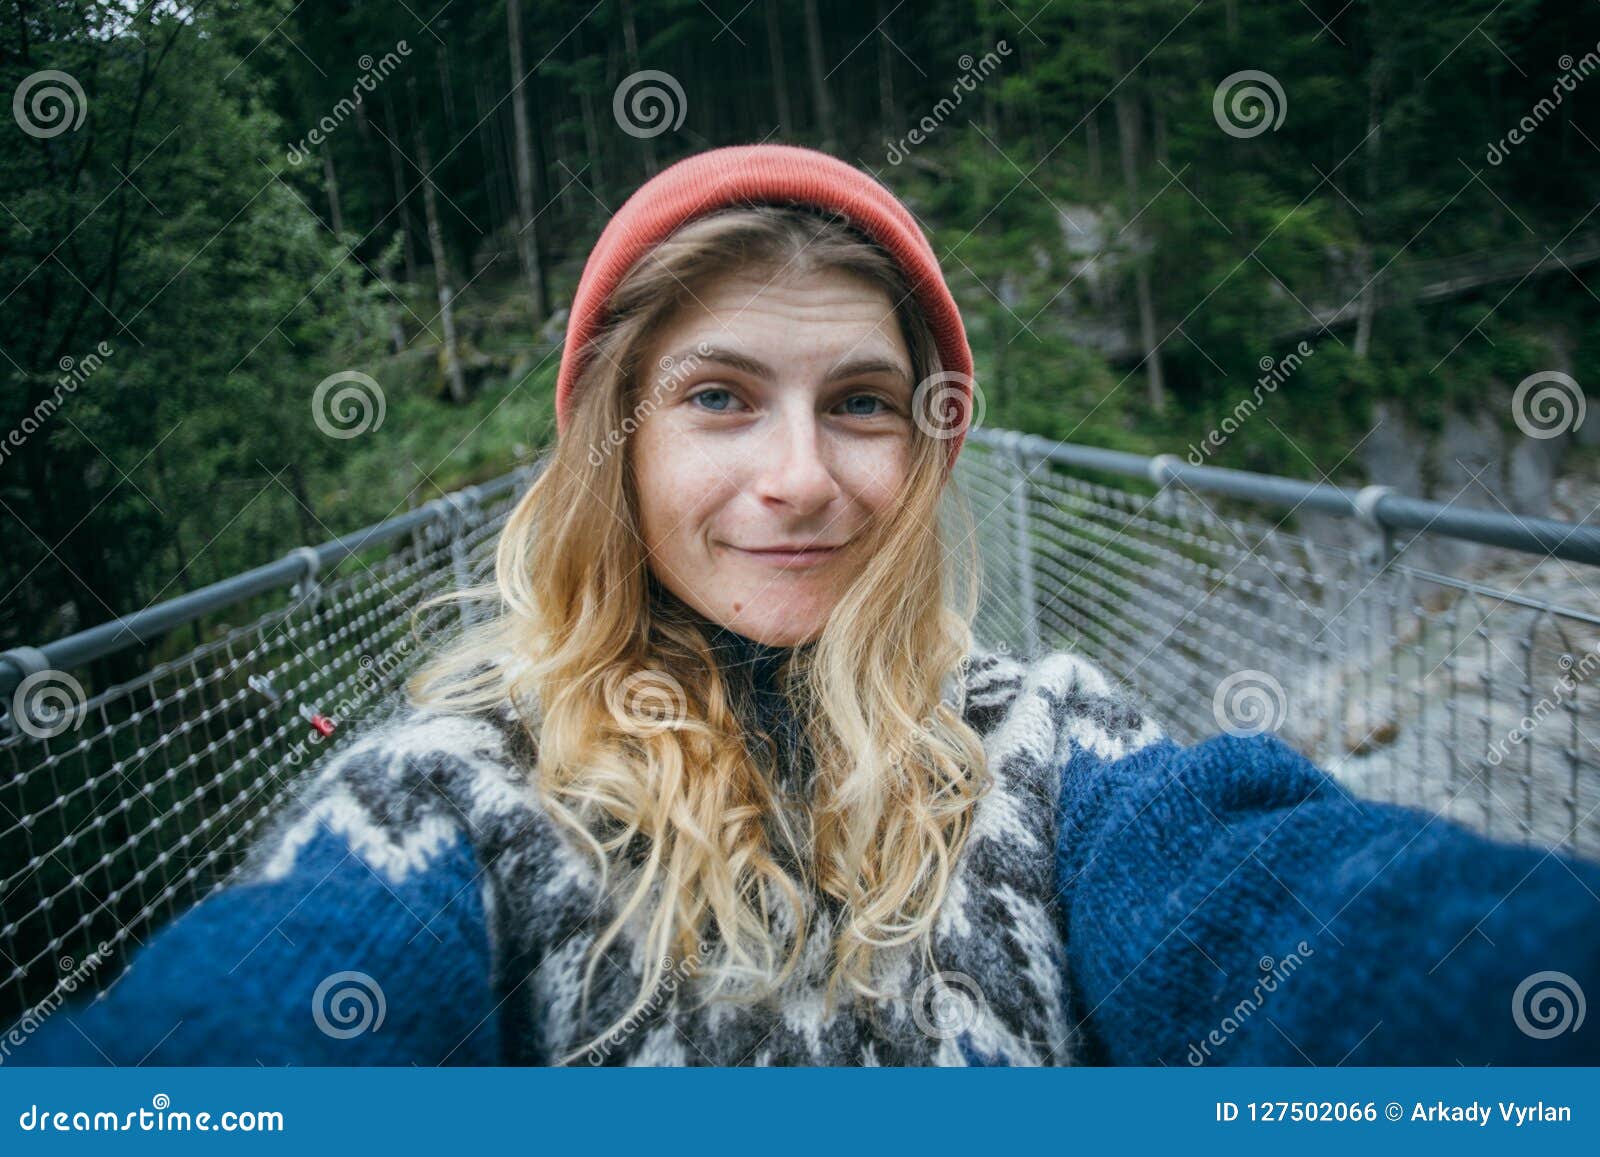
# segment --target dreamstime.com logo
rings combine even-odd
[[[151,1106],[121,1113],[108,1110],[54,1110],[33,1104],[19,1115],[18,1124],[23,1131],[44,1133],[119,1132],[285,1132],[284,1114],[280,1111],[226,1110],[218,1114],[206,1111],[171,1110],[171,1097],[164,1093],[157,1093],[151,1099]]]
[[[42,70],[34,73],[25,78],[15,91],[12,103],[14,119],[26,134],[40,139],[49,139],[81,127],[87,113],[87,98],[80,84],[68,73],[55,70]]]
[[[1600,43],[1575,61],[1571,54],[1564,54],[1557,60],[1562,73],[1551,87],[1551,96],[1542,98],[1503,137],[1487,146],[1485,158],[1490,165],[1497,166],[1507,158],[1513,147],[1529,139],[1536,129],[1563,103],[1565,95],[1576,91],[1578,84],[1600,68]]]
[[[27,675],[16,687],[10,707],[11,719],[19,730],[35,739],[48,739],[81,726],[85,713],[85,694],[82,685],[71,675],[53,668]]]
[[[1275,393],[1278,387],[1298,370],[1316,351],[1307,341],[1301,340],[1293,351],[1279,359],[1263,355],[1258,364],[1262,373],[1250,397],[1237,402],[1231,413],[1197,443],[1189,444],[1186,460],[1193,465],[1203,465],[1212,454],[1223,447],[1231,436],[1261,407],[1264,393]]]
[[[1550,714],[1559,709],[1575,713],[1578,689],[1600,668],[1600,645],[1585,652],[1581,659],[1575,659],[1569,654],[1562,654],[1556,662],[1564,673],[1551,688],[1550,694],[1543,697],[1504,736],[1491,743],[1486,760],[1491,767],[1499,766],[1505,759],[1511,749],[1528,739]]]
[[[897,141],[887,142],[886,159],[890,165],[898,165],[909,156],[911,148],[928,140],[962,103],[964,93],[971,93],[999,67],[1001,57],[1009,57],[1013,51],[1006,40],[1001,39],[996,42],[996,49],[986,52],[983,57],[976,59],[969,53],[961,56],[957,62],[963,73],[951,87],[950,96],[941,98],[934,106],[931,113],[922,117],[919,122]]]
[[[1586,415],[1586,399],[1583,391],[1575,379],[1559,371],[1549,370],[1528,375],[1516,388],[1512,400],[1513,421],[1527,437],[1544,440],[1575,431],[1582,425]]]
[[[983,392],[972,377],[959,371],[940,371],[927,377],[914,389],[912,400],[912,416],[919,430],[935,440],[947,440],[964,435],[968,429],[981,425],[986,408]]]
[[[966,973],[941,970],[923,979],[913,993],[911,1003],[913,1020],[924,1034],[933,1039],[948,1040],[970,1029],[976,1022],[984,1002],[983,994],[976,980]]]
[[[297,166],[305,160],[313,148],[322,144],[351,116],[356,114],[358,106],[363,103],[363,93],[373,93],[382,81],[393,73],[411,52],[407,40],[397,40],[396,52],[387,52],[376,61],[369,53],[360,57],[358,64],[362,71],[347,97],[341,97],[334,105],[329,114],[323,116],[304,138],[287,146],[286,159],[289,164]]]
[[[1278,729],[1286,719],[1288,710],[1287,695],[1281,684],[1269,673],[1252,668],[1228,675],[1217,686],[1213,701],[1214,717],[1219,727],[1232,736],[1247,737]]]
[[[613,103],[614,118],[623,131],[639,139],[649,139],[680,127],[686,115],[686,96],[680,83],[670,74],[656,70],[642,70],[625,77],[614,92]]]
[[[629,673],[607,696],[607,704],[613,717],[625,733],[647,736],[681,728],[688,718],[688,697],[681,683],[667,672],[652,668]]]
[[[701,940],[691,955],[677,960],[670,955],[661,957],[663,975],[650,997],[626,1016],[620,1024],[601,1042],[590,1049],[586,1059],[591,1066],[600,1066],[621,1045],[641,1028],[650,1022],[658,1010],[671,1003],[678,989],[689,982],[714,947],[709,940]]]
[[[30,1036],[82,986],[94,972],[98,970],[112,952],[112,945],[105,941],[100,941],[95,950],[90,952],[80,961],[76,961],[70,956],[61,956],[57,965],[65,975],[56,984],[50,994],[27,1010],[23,1017],[0,1038],[0,1064],[4,1064],[10,1057],[13,1050],[22,1046]]]
[[[608,430],[600,446],[591,446],[586,456],[591,467],[598,469],[613,450],[623,445],[626,439],[634,434],[647,417],[660,407],[664,395],[676,393],[696,370],[704,359],[710,356],[712,349],[708,342],[701,341],[693,352],[686,357],[676,358],[672,355],[663,355],[656,364],[660,372],[654,382],[649,396],[636,402],[631,412],[622,419],[619,427]]]
[[[301,706],[326,722],[332,730],[328,734],[345,725],[367,703],[385,694],[397,684],[405,672],[404,664],[412,645],[410,638],[402,638],[393,646],[376,657],[365,653],[359,657],[359,671],[354,677],[357,685],[352,694],[346,695],[330,706],[322,705],[315,709]],[[291,766],[298,767],[312,756],[314,749],[325,740],[325,733],[313,724],[306,735],[296,741],[283,757]],[[278,695],[265,684],[265,693],[271,701],[277,702]],[[263,685],[252,682],[252,687],[263,691]]]
[[[360,971],[341,971],[324,978],[316,988],[311,1001],[313,1021],[324,1034],[334,1039],[348,1039],[381,1029],[386,1014],[386,1000],[380,985],[372,976]]]
[[[1219,83],[1213,98],[1213,114],[1218,125],[1228,135],[1243,139],[1255,137],[1269,130],[1277,131],[1286,117],[1287,103],[1283,88],[1272,75],[1258,70],[1243,70],[1232,74]]]
[[[1250,993],[1237,1001],[1226,1013],[1217,1026],[1198,1042],[1190,1044],[1186,1057],[1189,1064],[1198,1067],[1212,1057],[1214,1051],[1225,1045],[1290,977],[1315,953],[1307,941],[1300,940],[1292,951],[1277,959],[1269,955],[1262,956],[1257,964],[1260,975],[1252,986]]]
[[[1586,1003],[1584,993],[1577,981],[1566,973],[1551,970],[1531,974],[1518,985],[1512,997],[1512,1016],[1518,1028],[1527,1036],[1538,1039],[1549,1039],[1569,1031],[1577,1032],[1586,1016]]]
[[[386,401],[382,388],[373,377],[360,371],[348,370],[333,374],[322,380],[314,390],[312,401],[313,419],[319,430],[328,436],[341,440],[354,438],[368,431],[380,428],[386,415]]]
[[[57,363],[60,371],[50,395],[43,398],[0,440],[0,464],[4,463],[14,450],[23,447],[31,436],[44,427],[63,404],[63,395],[76,393],[81,386],[85,385],[114,353],[116,349],[107,341],[102,340],[89,352],[79,359],[69,355],[62,356]]]
[[[974,663],[973,656],[969,654],[961,657],[955,669],[946,676],[942,682],[939,705],[959,716],[966,711],[967,689]],[[891,748],[885,762],[889,768],[899,768],[913,757],[915,747],[928,743],[934,737],[940,722],[931,714],[922,717],[901,740]],[[990,652],[991,656],[1006,657],[1010,656],[1010,645],[1000,640]]]

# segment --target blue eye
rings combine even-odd
[[[732,397],[730,391],[718,388],[711,388],[699,392],[691,397],[689,401],[698,401],[710,395],[721,395],[728,398]],[[724,408],[712,406],[711,408],[713,412],[725,412]]]
[[[727,389],[711,387],[689,396],[688,401],[692,403],[699,403],[704,399],[711,398],[715,401],[702,405],[708,412],[719,413],[731,412],[731,406],[737,399],[733,392]],[[876,405],[880,409],[856,410],[850,411],[851,416],[864,417],[875,417],[892,409],[885,400],[873,394],[858,394],[847,399],[842,405],[848,406],[854,402],[865,401]]]
[[[866,400],[870,402],[876,403],[881,406],[885,406],[883,399],[871,394],[859,394],[847,400],[846,404],[859,400]],[[854,416],[861,416],[866,417],[875,416],[874,412],[869,412],[855,411]]]

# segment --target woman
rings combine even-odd
[[[603,231],[575,297],[557,390],[558,447],[502,531],[494,585],[448,597],[488,599],[492,609],[410,682],[411,703],[321,767],[233,881],[154,938],[103,1001],[56,1015],[18,1057],[54,1063],[801,1064],[1595,1063],[1594,1033],[1548,1031],[1550,994],[1600,985],[1600,868],[1486,840],[1412,810],[1358,801],[1271,736],[1176,746],[1138,704],[1077,655],[1016,656],[976,646],[973,523],[942,528],[939,510],[971,409],[971,353],[936,258],[908,211],[880,184],[827,155],[785,145],[699,153],[646,183]]]

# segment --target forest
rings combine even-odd
[[[824,149],[875,175],[910,204],[929,235],[966,318],[989,426],[1308,479],[1364,483],[1358,445],[1385,413],[1425,435],[1458,414],[1484,414],[1511,430],[1510,392],[1528,374],[1562,368],[1581,380],[1600,348],[1600,9],[1590,0],[1294,0],[1249,5],[1233,0],[596,0],[0,1],[0,80],[12,99],[0,161],[0,585],[0,649],[47,641],[172,597],[525,464],[554,438],[552,397],[565,309],[591,243],[631,190],[680,156],[725,144],[780,140]]]

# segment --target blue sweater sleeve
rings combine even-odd
[[[60,1006],[14,1051],[10,1062],[32,1065],[486,1065],[499,1063],[498,1027],[491,991],[491,961],[475,856],[464,833],[431,847],[425,863],[395,879],[369,864],[344,836],[323,825],[298,850],[292,868],[278,879],[226,885],[155,934],[135,953],[125,974],[98,1000]]]
[[[1600,993],[1600,867],[1586,861],[1498,842],[1417,809],[1360,800],[1274,736],[1222,737],[1186,748],[1164,739],[1121,759],[1107,760],[1076,746],[1064,769],[1058,859],[1073,981],[1072,1018],[1083,1033],[1091,1062],[1145,1065],[1600,1065],[1600,1031],[1583,1023],[1585,994]]]

